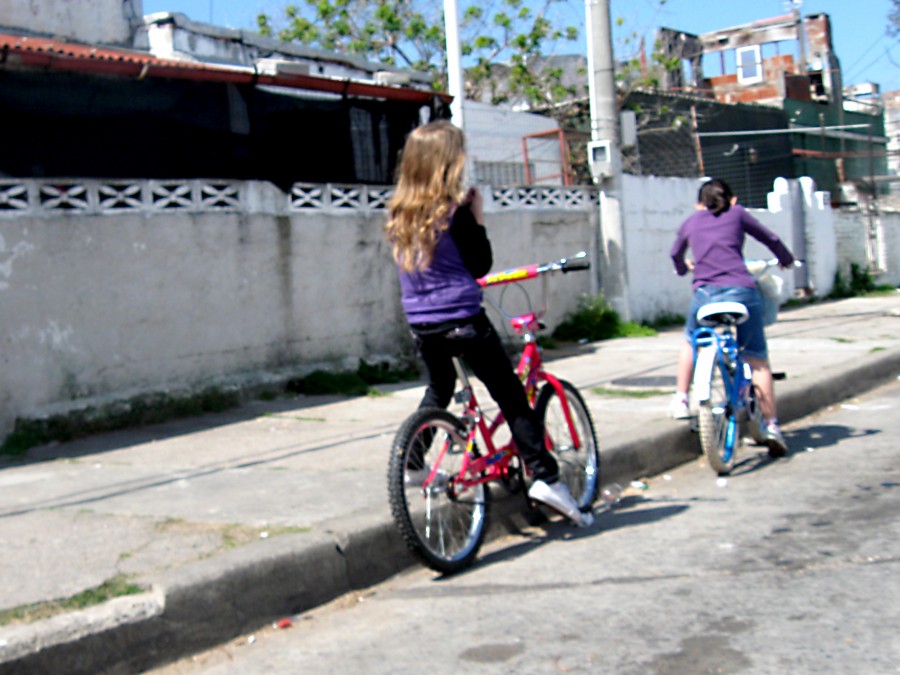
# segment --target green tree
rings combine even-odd
[[[563,83],[564,70],[552,57],[554,47],[565,42],[578,40],[578,31],[572,26],[557,28],[552,11],[570,0],[546,0],[535,10],[522,0],[490,0],[461,6],[460,31],[461,50],[465,67],[466,98],[497,103],[524,101],[531,106],[552,103],[583,93]],[[322,49],[357,55],[367,60],[430,73],[435,89],[447,89],[447,69],[442,2],[438,0],[302,0],[302,4],[292,4],[285,7],[283,20],[276,21],[263,13],[258,16],[259,31],[265,35]]]

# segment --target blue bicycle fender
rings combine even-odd
[[[706,346],[698,349],[694,370],[692,386],[695,398],[698,403],[707,402],[710,397],[710,388],[713,369],[716,363],[717,349],[715,346]]]

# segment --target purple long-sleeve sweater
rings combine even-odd
[[[437,323],[474,316],[481,311],[483,293],[475,279],[486,274],[492,265],[492,250],[484,225],[478,224],[469,206],[461,206],[452,214],[450,227],[439,235],[432,262],[425,271],[400,272],[401,302],[409,323],[414,325]]]
[[[735,205],[717,216],[705,209],[697,211],[684,221],[680,227],[670,253],[677,273],[682,276],[689,272],[684,257],[687,247],[691,248],[694,260],[692,289],[705,285],[753,287],[757,282],[747,269],[743,257],[744,235],[750,235],[768,247],[778,259],[781,265],[789,265],[794,261],[794,257],[777,235],[763,225],[740,205]]]

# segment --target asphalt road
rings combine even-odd
[[[900,381],[788,425],[786,435],[794,453],[786,459],[770,462],[759,448],[749,447],[730,478],[718,479],[702,458],[649,481],[646,490],[628,486],[619,505],[600,514],[594,527],[580,531],[557,521],[490,544],[471,571],[446,579],[420,567],[380,585],[289,620],[289,627],[271,627],[153,672],[165,674],[344,673],[900,673],[900,419]]]

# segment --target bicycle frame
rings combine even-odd
[[[493,480],[500,483],[507,495],[524,495],[528,509],[547,502],[542,482],[528,481],[528,468],[514,439],[509,439],[510,426],[502,413],[485,415],[460,357],[453,360],[456,378],[462,384],[453,397],[463,407],[462,414],[432,407],[421,407],[403,422],[392,443],[388,466],[388,494],[393,519],[410,550],[432,569],[447,574],[464,569],[474,561],[487,533]],[[566,507],[565,516],[579,524],[590,523],[591,517],[584,515],[591,509],[599,488],[601,459],[593,421],[583,396],[571,382],[546,373],[536,336],[545,309],[511,315],[498,306],[499,311],[525,343],[514,374],[508,363],[497,364],[510,369],[504,377],[521,379],[503,386],[521,387],[526,401],[543,428],[544,444],[559,467],[559,479],[569,488],[577,513]],[[589,269],[586,253],[571,259],[563,259],[543,265],[529,265],[488,276],[479,282],[485,287],[529,279],[551,272]],[[547,300],[545,282],[543,302]]]
[[[582,447],[582,441],[579,435],[562,385],[556,377],[544,370],[542,353],[535,334],[542,327],[541,320],[546,310],[547,276],[551,272],[584,269],[589,265],[583,252],[571,258],[544,264],[534,264],[506,270],[483,277],[477,281],[484,288],[520,282],[542,276],[542,309],[537,312],[532,311],[517,315],[508,315],[493,299],[488,299],[508,322],[516,334],[524,339],[524,347],[516,367],[516,372],[525,389],[529,403],[534,406],[540,384],[549,383],[555,390],[561,403],[565,420],[576,447]],[[454,478],[454,485],[462,491],[473,486],[491,481],[510,479],[511,464],[518,451],[513,440],[499,447],[494,442],[495,433],[507,422],[500,411],[489,423],[479,404],[461,359],[454,357],[453,362],[461,387],[454,399],[464,406],[461,416],[468,430],[465,446],[466,452],[459,475]],[[439,454],[441,461],[449,448],[451,443],[445,443]],[[484,445],[485,453],[479,451],[477,441],[479,434]],[[427,487],[435,476],[430,476],[423,487]],[[551,439],[545,439],[548,449],[552,447]]]

